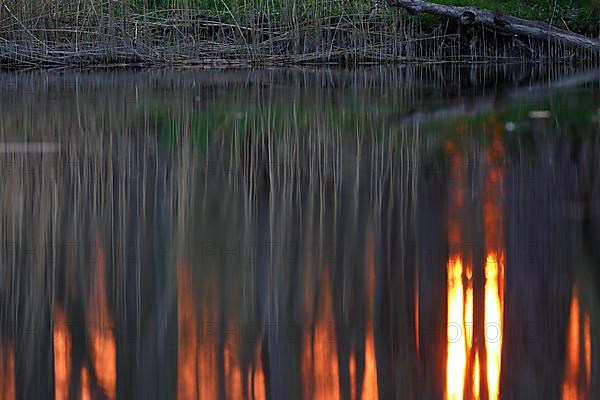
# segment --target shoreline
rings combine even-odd
[[[404,64],[525,63],[600,65],[600,50],[582,48],[551,40],[535,40],[510,36],[476,24],[467,27],[451,19],[426,15],[412,16],[407,12],[388,6],[376,13],[366,8],[351,14],[344,11],[325,9],[312,14],[270,16],[256,10],[236,11],[242,18],[230,11],[210,16],[199,10],[170,10],[125,16],[109,12],[95,16],[95,21],[83,20],[80,12],[74,15],[64,12],[61,19],[54,17],[31,19],[18,18],[13,12],[9,20],[0,18],[0,69],[127,66],[132,67],[200,67],[225,68],[312,65],[333,66]]]

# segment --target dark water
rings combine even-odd
[[[72,398],[147,399],[157,398],[452,399],[591,399],[600,397],[600,182],[600,71],[522,67],[473,67],[377,68],[360,70],[122,71],[66,71],[0,73],[1,250],[0,259],[0,399]]]

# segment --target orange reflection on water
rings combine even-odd
[[[367,271],[366,316],[365,360],[365,368],[361,396],[362,400],[369,399],[378,399],[378,394],[377,369],[376,362],[375,347],[373,325],[373,314],[375,291],[375,271],[376,267],[375,258],[375,239],[373,230],[371,230],[369,236],[367,248]]]
[[[503,124],[493,117],[490,123],[493,137],[486,153],[486,171],[484,187],[484,197],[483,212],[486,246],[487,251],[484,269],[485,276],[484,299],[484,333],[486,357],[486,376],[489,400],[497,400],[500,395],[500,383],[503,335],[505,268],[505,259],[502,204],[502,183],[504,148],[502,137],[503,129]]]
[[[11,343],[0,344],[0,400],[10,400],[15,399],[15,384],[14,361],[14,350]]]
[[[472,384],[473,399],[475,400],[479,400],[480,398],[480,367],[479,354],[477,350],[475,353],[472,376],[473,379]]]
[[[182,265],[177,265],[177,297],[178,319],[178,359],[177,382],[177,397],[180,399],[192,399],[197,397],[196,376],[196,351],[195,347],[196,333],[196,322],[194,317],[194,309],[191,289],[187,291],[187,285],[191,284],[186,267]]]
[[[71,368],[71,340],[70,333],[66,327],[66,323],[64,313],[60,307],[55,307],[54,314],[53,350],[54,362],[55,400],[64,400],[68,399],[70,374]]]
[[[195,362],[193,367],[197,374],[194,378],[194,388],[198,391],[196,397],[190,397],[187,399],[211,399],[219,397],[219,375],[218,364],[219,356],[216,336],[209,335],[209,331],[212,332],[212,328],[208,328],[207,324],[211,325],[216,323],[217,314],[215,308],[210,306],[208,298],[204,300],[199,307],[202,316],[201,325],[202,329],[197,337],[195,333],[198,326],[197,317],[198,311],[195,300],[191,276],[189,273],[189,283],[186,287],[189,292],[187,297],[191,302],[184,307],[187,313],[179,317],[186,319],[195,325],[194,333],[190,332],[186,333],[192,343],[191,352],[192,356],[195,356]],[[217,298],[214,292],[207,297],[211,299]],[[226,363],[229,354],[224,354]],[[225,366],[229,370],[229,363]],[[180,353],[185,349],[180,349]]]
[[[581,312],[578,291],[574,286],[572,294],[569,311],[569,319],[567,335],[565,369],[562,387],[562,400],[569,400],[586,399],[590,398],[591,358],[591,338],[589,313],[586,311],[584,315],[583,344],[580,339],[582,333],[580,325]],[[584,371],[581,375],[581,367],[580,352],[583,348],[584,355],[583,364]]]
[[[237,348],[228,342],[224,349],[224,365],[226,393],[226,398],[231,400],[242,398],[242,379],[241,368],[239,360]]]
[[[467,281],[465,305],[464,322],[465,333],[467,344],[467,354],[469,355],[472,349],[473,345],[473,278],[472,280],[473,274],[472,267],[469,263],[467,266],[466,275]]]
[[[361,399],[378,399],[378,392],[377,371],[375,353],[375,348],[373,330],[371,322],[368,326],[367,335],[365,341],[365,373],[363,382]]]
[[[222,396],[227,399],[234,399],[243,398],[245,393],[252,395],[254,399],[266,399],[265,378],[258,346],[255,353],[256,359],[245,374],[246,370],[242,370],[239,354],[238,343],[234,340],[225,342],[222,348],[224,353],[219,354],[219,336],[217,328],[217,310],[210,301],[216,298],[214,291],[215,285],[206,285],[211,288],[210,292],[200,304],[196,301],[190,265],[183,261],[177,263],[178,352],[177,398],[186,400],[199,399],[212,399],[221,397],[219,386],[219,359],[222,355],[224,383]],[[204,321],[200,326],[197,317],[200,312]]]
[[[449,259],[447,264],[448,288],[447,320],[448,328],[447,336],[448,340],[447,351],[446,380],[446,400],[463,400],[464,385],[467,361],[463,319],[464,317],[464,310],[462,274],[463,268],[461,256],[454,256]]]
[[[416,269],[415,278],[415,286],[414,313],[415,319],[414,317],[415,323],[415,343],[416,355],[419,359],[420,351],[420,333],[419,329],[420,319],[420,315],[419,306],[420,302],[419,295],[419,280],[418,269]]]
[[[201,352],[199,344],[195,302],[190,269],[188,263],[182,262],[177,264],[178,338],[178,362],[177,385],[177,399],[218,398],[218,392],[217,353],[212,341],[203,343]]]
[[[304,399],[340,399],[337,347],[335,332],[335,324],[332,315],[332,297],[328,269],[328,265],[322,265],[322,278],[320,284],[320,292],[315,297],[319,303],[313,331],[313,335],[304,335],[302,361],[302,376],[305,386]],[[312,308],[307,305],[307,326],[312,325],[312,319],[309,312]],[[307,302],[310,296],[314,296],[310,292],[307,297]]]
[[[483,217],[486,248],[484,271],[485,275],[483,312],[485,343],[485,382],[487,386],[487,392],[489,400],[497,400],[500,395],[500,387],[504,302],[504,253],[502,199],[501,193],[502,171],[501,163],[504,155],[504,147],[501,139],[502,125],[492,119],[493,140],[486,152],[486,160],[489,166],[494,166],[492,175],[487,170],[483,191]],[[474,310],[475,292],[473,277],[473,268],[470,255],[467,264],[463,266],[463,255],[459,252],[449,256],[447,263],[447,310],[448,338],[446,368],[446,399],[480,398],[480,370],[479,349],[476,345],[473,328],[475,320]],[[451,182],[449,197],[448,220],[448,239],[452,247],[461,244],[461,225],[464,221],[463,209],[465,205],[464,183],[459,180]],[[445,144],[445,151],[451,156],[453,166],[463,165],[461,154],[456,145],[450,141]],[[465,380],[467,373],[470,377],[469,382]],[[475,346],[475,354],[472,353]]]
[[[88,295],[86,322],[86,338],[90,345],[90,354],[91,366],[86,363],[82,366],[80,371],[72,371],[72,337],[62,307],[57,305],[54,310],[53,343],[55,394],[57,400],[68,399],[72,375],[79,372],[80,384],[80,399],[92,399],[92,384],[103,392],[103,398],[110,399],[116,399],[116,347],[113,328],[113,322],[110,316],[106,288],[105,259],[103,248],[99,246],[95,274],[92,278],[93,284]]]
[[[258,400],[264,400],[267,398],[266,391],[266,384],[263,366],[262,365],[262,358],[260,349],[260,345],[256,349],[255,360],[255,364],[251,365],[250,369],[248,370],[247,381],[247,392],[250,396],[251,399]]]
[[[354,351],[350,352],[348,364],[351,388],[350,399],[378,399],[378,393],[377,370],[373,324],[373,313],[375,290],[375,271],[376,267],[375,258],[375,236],[372,228],[370,230],[367,238],[365,264],[366,264],[366,286],[365,305],[366,311],[365,315],[366,323],[364,349],[364,374],[360,383],[358,383],[356,367],[356,355]],[[419,317],[415,316],[416,320]]]
[[[86,366],[83,366],[81,372],[80,381],[81,379],[81,394],[80,399],[83,400],[91,400],[92,398],[90,386],[89,372]]]
[[[355,353],[351,352],[349,356],[348,366],[349,370],[349,376],[350,380],[351,388],[350,398],[353,400],[356,399],[357,388],[356,387],[357,385],[355,384],[356,380],[356,360]]]
[[[576,289],[573,290],[570,306],[569,323],[568,327],[566,351],[566,366],[563,384],[562,396],[564,400],[579,399],[577,382],[579,373],[579,352],[580,348],[579,337],[580,333],[579,324],[579,301]]]
[[[105,257],[103,248],[99,245],[98,249],[97,272],[94,280],[95,285],[92,289],[88,306],[88,326],[94,326],[98,327],[97,334],[91,342],[91,357],[94,370],[98,384],[109,400],[116,398],[116,347],[113,326],[114,325],[109,313],[109,308],[107,298],[105,264]],[[89,376],[89,371],[85,371]]]
[[[501,274],[501,261],[494,255],[488,254],[485,265],[485,305],[484,309],[485,331],[486,367],[487,374],[488,396],[490,400],[495,400],[499,398],[499,389],[501,362],[503,322],[503,301],[501,297],[499,281]]]
[[[445,396],[446,400],[462,400],[464,394],[467,365],[467,340],[465,336],[465,320],[470,317],[465,312],[465,293],[463,283],[463,260],[461,254],[453,252],[448,258],[446,266],[447,280],[447,346]],[[460,245],[461,237],[461,226],[460,222],[461,211],[464,204],[464,189],[460,180],[450,181],[448,201],[448,241],[450,246]],[[445,143],[445,150],[451,157],[453,167],[462,166],[462,156],[453,142],[449,141]],[[472,314],[472,304],[469,312]]]
[[[586,381],[586,388],[588,392],[590,387],[591,381],[591,338],[590,317],[588,312],[586,310],[584,317],[584,345]]]

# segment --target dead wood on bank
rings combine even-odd
[[[474,7],[451,6],[438,4],[420,0],[388,0],[388,4],[405,9],[414,14],[423,12],[450,18],[458,19],[464,25],[480,24],[501,33],[528,37],[539,40],[554,40],[585,48],[600,50],[600,41],[589,37],[555,27],[545,22],[528,20],[511,16],[505,15],[497,11],[481,9]]]

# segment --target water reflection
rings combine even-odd
[[[580,324],[582,315],[580,309],[579,297],[576,286],[574,286],[569,311],[568,325],[566,339],[566,354],[565,369],[562,390],[562,400],[577,399],[586,399],[590,398],[591,369],[591,333],[589,312],[585,311],[583,314],[583,331]],[[582,359],[579,354],[583,354]],[[583,336],[583,342],[580,340]]]
[[[486,153],[486,166],[493,166],[495,175],[487,174],[485,180],[483,202],[484,233],[487,247],[484,271],[485,276],[484,313],[484,336],[486,356],[486,363],[488,398],[492,400],[498,399],[500,394],[500,382],[504,318],[505,255],[503,225],[502,200],[502,193],[501,189],[503,172],[502,165],[504,154],[504,146],[502,138],[503,125],[494,119],[490,122],[492,133],[492,139]]]
[[[0,346],[0,373],[1,381],[0,398],[8,400],[15,398],[15,394],[14,357],[14,351],[12,346],[9,342]]]
[[[2,166],[0,296],[0,398],[132,398],[227,399],[250,398],[365,399],[414,398],[432,399],[595,398],[598,391],[596,334],[600,253],[594,242],[600,232],[597,183],[600,86],[598,72],[500,67],[494,69],[453,67],[348,70],[35,72],[0,75],[0,129]],[[550,112],[551,118],[529,118],[534,111]]]
[[[463,399],[468,356],[472,345],[471,339],[472,335],[467,333],[466,323],[473,321],[472,285],[467,284],[466,301],[465,306],[465,291],[463,283],[463,275],[465,268],[463,264],[463,257],[460,251],[456,251],[448,255],[447,268],[447,289],[448,293],[447,332],[448,343],[447,350],[446,383],[446,389],[445,398],[449,400],[456,400]],[[448,196],[448,242],[450,246],[458,246],[461,242],[461,230],[462,210],[464,203],[463,179],[450,183],[450,188]],[[446,151],[451,155],[452,165],[459,166],[463,164],[462,156],[453,143],[449,141],[446,145]],[[468,267],[467,274],[472,276],[472,267]]]
[[[86,320],[83,328],[86,341],[85,346],[85,354],[83,358],[72,353],[73,347],[73,327],[71,321],[65,317],[64,305],[56,304],[54,310],[54,318],[52,342],[53,347],[55,399],[68,399],[80,393],[81,398],[99,398],[116,399],[116,354],[115,339],[113,334],[114,328],[107,301],[107,295],[104,251],[97,240],[96,257],[95,263],[88,265],[96,268],[95,274],[91,274],[90,291],[87,300]]]

